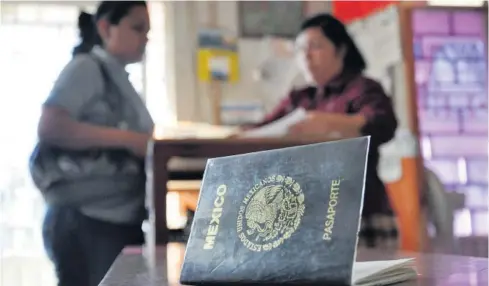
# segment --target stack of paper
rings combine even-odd
[[[241,133],[240,137],[249,138],[281,137],[287,134],[289,128],[293,125],[305,119],[307,114],[305,109],[301,108],[297,108],[297,109],[285,116],[271,123],[266,125],[259,128],[252,129]]]
[[[387,285],[412,279],[417,277],[417,272],[415,267],[413,258],[403,259],[383,261],[356,262],[353,267],[352,280],[352,285],[361,286]]]

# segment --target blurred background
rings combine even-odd
[[[349,30],[368,61],[368,75],[380,81],[393,100],[400,124],[397,138],[385,146],[382,176],[387,184],[400,178],[403,170],[397,167],[396,158],[421,156],[426,167],[439,180],[452,214],[453,237],[458,243],[457,254],[487,257],[488,214],[487,155],[488,150],[487,83],[487,1],[460,1],[401,2],[395,1],[281,1],[225,1],[219,2],[197,1],[148,1],[152,26],[145,61],[128,67],[133,83],[145,101],[159,127],[173,126],[178,122],[190,122],[215,125],[216,112],[222,125],[232,125],[256,122],[280,100],[290,88],[303,83],[293,59],[293,40],[298,28],[305,17],[321,12],[329,12],[348,24]],[[72,48],[78,41],[77,21],[80,10],[93,12],[97,1],[0,1],[0,143],[0,285],[25,285],[54,286],[55,282],[51,265],[45,256],[40,232],[45,204],[30,180],[26,162],[36,140],[36,127],[40,108],[61,69],[70,60]],[[220,84],[218,110],[213,102],[216,90],[203,78],[199,63],[199,40],[210,29],[218,29],[220,33],[236,40],[236,78]],[[185,220],[179,207],[180,195],[172,193],[168,195],[168,226],[179,229]],[[446,206],[434,204],[433,208]]]

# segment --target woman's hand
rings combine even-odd
[[[127,138],[127,144],[126,148],[138,157],[145,158],[147,153],[147,146],[152,137],[150,134],[131,132],[129,132]]]
[[[293,135],[310,136],[321,136],[337,138],[354,137],[359,136],[361,127],[365,124],[365,118],[360,115],[348,115],[336,113],[330,113],[314,111],[308,113],[306,119],[294,125],[289,128],[289,134]]]

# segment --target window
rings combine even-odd
[[[0,140],[2,144],[0,151],[0,234],[0,285],[29,285],[50,286],[54,285],[54,274],[44,252],[41,234],[41,225],[44,214],[44,203],[39,193],[32,184],[27,166],[28,158],[36,141],[36,127],[40,112],[40,106],[48,94],[59,72],[70,59],[72,50],[78,41],[77,20],[80,9],[93,12],[94,6],[83,6],[82,1],[72,3],[64,2],[57,4],[40,3],[32,4],[17,2],[0,2],[0,44],[0,77],[5,79],[0,86]],[[151,102],[159,103],[156,113],[168,114],[164,110],[165,95],[164,56],[163,49],[164,37],[163,24],[159,30],[156,24],[151,36],[159,40],[148,45],[147,57],[159,61],[151,65],[139,63],[127,67],[132,83],[144,98],[154,98]],[[164,16],[163,2],[150,3],[151,15],[161,23]],[[22,265],[17,262],[19,257],[23,257]],[[146,86],[150,87],[147,95]],[[25,257],[32,257],[28,262]],[[146,77],[147,73],[153,76]]]

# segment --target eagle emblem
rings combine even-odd
[[[251,189],[245,198],[239,212],[238,219],[238,232],[241,240],[246,246],[251,245],[250,249],[258,251],[265,251],[270,250],[279,246],[295,232],[299,226],[305,211],[304,195],[300,186],[297,182],[290,177],[282,176],[278,175],[269,177],[259,183]]]

